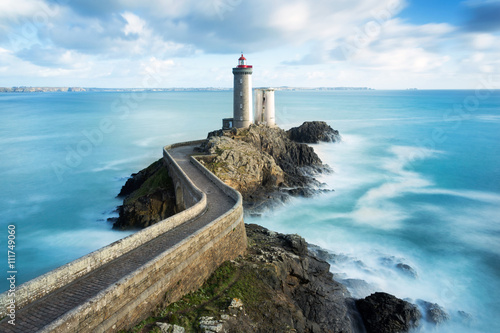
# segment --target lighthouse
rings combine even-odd
[[[252,66],[247,64],[246,58],[241,53],[241,56],[238,60],[238,66],[232,69],[232,72],[234,76],[233,94],[233,126],[236,128],[248,128],[253,121],[252,98]]]

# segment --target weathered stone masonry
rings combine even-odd
[[[41,331],[48,332],[110,332],[129,327],[147,316],[160,305],[168,304],[177,300],[185,294],[200,287],[212,272],[223,262],[244,253],[246,249],[246,235],[243,220],[242,198],[240,194],[222,182],[191,157],[191,162],[223,192],[234,200],[234,206],[228,211],[175,245],[110,286],[88,301],[78,306],[47,326]],[[19,286],[16,301],[19,308],[26,305],[94,270],[122,254],[138,247],[153,238],[205,212],[207,208],[207,195],[198,189],[167,151],[182,144],[164,147],[164,156],[175,185],[182,187],[182,203],[187,209],[154,225],[72,262],[42,276]],[[7,297],[5,293],[0,295],[1,311],[0,315],[4,317]]]

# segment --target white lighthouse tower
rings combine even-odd
[[[233,89],[234,87],[233,104],[233,126],[236,128],[248,128],[253,121],[252,102],[252,66],[246,64],[246,59],[242,54],[238,61],[238,66],[232,69],[232,72],[234,76],[234,82]]]

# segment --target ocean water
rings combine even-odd
[[[300,125],[305,120],[325,120],[342,134],[341,143],[313,145],[322,160],[333,168],[334,173],[319,178],[333,191],[313,198],[298,198],[260,217],[246,217],[246,223],[257,223],[279,232],[297,233],[331,253],[332,272],[340,279],[347,281],[353,294],[361,298],[375,291],[383,291],[415,301],[419,299],[440,304],[450,314],[451,320],[437,327],[424,324],[423,332],[500,332],[500,324],[496,320],[500,307],[500,91],[442,91],[276,91],[277,122],[283,128]],[[106,219],[115,215],[114,209],[119,203],[115,196],[129,175],[161,157],[161,147],[166,144],[205,137],[207,132],[220,127],[221,118],[231,116],[232,92],[189,92],[109,93],[0,94],[0,152],[0,246],[7,249],[7,225],[16,225],[16,261],[19,284],[130,234],[112,230]],[[399,269],[397,264],[411,266],[411,272]],[[5,255],[2,274],[7,275],[7,259]],[[2,291],[7,289],[7,280],[0,279]]]

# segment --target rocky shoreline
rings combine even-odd
[[[152,164],[148,167],[132,175],[125,183],[117,197],[123,199],[123,205],[117,207],[118,218],[113,218],[107,220],[113,223],[113,228],[121,230],[143,228],[160,221],[176,213],[175,206],[175,194],[172,182],[169,176],[164,160],[160,159]]]
[[[304,239],[298,235],[289,235],[274,232],[256,224],[247,224],[248,250],[246,255],[225,263],[217,269],[201,288],[164,308],[157,311],[129,332],[156,332],[156,328],[163,332],[236,332],[240,333],[261,332],[299,332],[310,333],[331,332],[354,333],[387,333],[406,332],[418,328],[423,320],[436,325],[448,319],[446,312],[436,304],[427,303],[417,306],[386,293],[377,292],[363,299],[354,299],[346,287],[334,279],[328,263],[316,256],[316,251],[312,252]],[[421,313],[420,308],[425,308],[425,314]]]
[[[449,319],[449,315],[438,305],[419,300],[418,306],[385,293],[378,292],[361,299],[356,299],[349,293],[346,281],[336,280],[330,271],[330,265],[326,260],[330,254],[316,246],[307,244],[299,235],[283,235],[256,225],[246,225],[249,246],[247,255],[222,265],[199,290],[164,309],[160,309],[132,331],[139,332],[159,331],[164,332],[386,332],[407,332],[418,327],[422,320],[437,325]],[[341,140],[339,133],[323,122],[306,122],[302,126],[288,130],[253,125],[246,129],[219,130],[209,133],[206,142],[198,148],[198,159],[224,182],[242,193],[246,213],[256,214],[287,201],[290,196],[311,196],[327,189],[313,177],[318,174],[332,171],[306,143],[333,142]],[[118,208],[119,217],[113,221],[116,229],[144,228],[175,213],[175,196],[172,184],[161,159],[147,168],[133,175],[122,188],[119,197],[124,197],[124,204]],[[408,265],[397,263],[399,269],[409,274],[414,273]]]
[[[249,214],[259,214],[265,210],[284,203],[292,196],[310,197],[319,192],[328,191],[314,178],[315,174],[332,172],[330,168],[323,164],[313,148],[302,142],[315,143],[322,141],[335,142],[340,140],[339,133],[324,122],[305,122],[302,126],[285,131],[277,127],[271,127],[251,125],[248,129],[217,130],[209,133],[206,142],[198,148],[200,162],[227,184],[238,190],[243,196],[245,212]],[[175,214],[175,193],[166,168],[162,167],[164,162],[160,159],[148,167],[130,176],[118,195],[123,201],[123,205],[116,207],[120,217],[110,219],[113,224],[113,228],[121,230],[143,228]]]
[[[252,214],[258,214],[268,209],[287,201],[290,196],[300,196],[309,197],[322,191],[327,191],[321,183],[315,179],[315,175],[332,172],[331,168],[323,163],[312,147],[304,143],[333,142],[340,141],[340,134],[324,122],[306,122],[301,126],[285,131],[277,127],[268,127],[261,125],[253,125],[245,129],[220,130],[209,133],[207,140],[200,150],[209,156],[205,157],[201,156],[199,160],[211,171],[227,184],[238,190],[243,196],[245,212]]]

